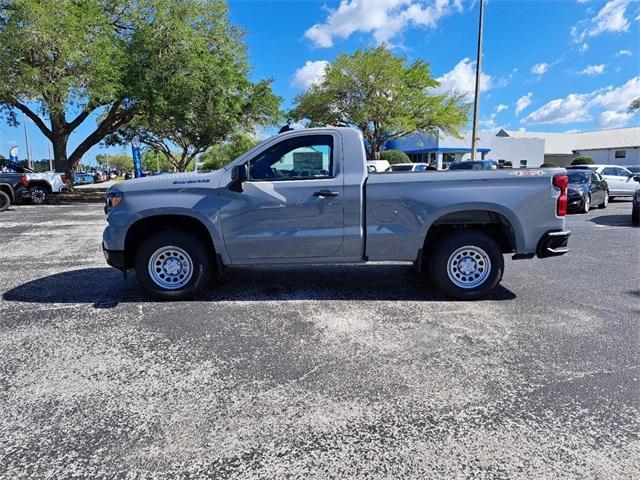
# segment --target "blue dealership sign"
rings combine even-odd
[[[135,136],[132,141],[132,150],[134,169],[134,174],[135,178],[139,178],[144,176],[142,169],[142,162],[139,136]]]

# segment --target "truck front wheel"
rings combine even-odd
[[[438,244],[429,256],[429,270],[430,276],[435,285],[452,297],[463,300],[473,300],[486,297],[497,285],[502,278],[504,267],[504,260],[502,252],[496,242],[489,236],[481,232],[473,230],[465,230],[452,233],[438,240]]]
[[[138,249],[135,260],[136,275],[140,284],[146,292],[157,298],[165,300],[182,300],[193,296],[208,284],[211,276],[211,267],[208,253],[201,243],[194,237],[186,233],[175,231],[163,231],[150,236]]]

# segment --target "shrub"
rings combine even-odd
[[[403,163],[410,163],[411,161],[408,155],[403,152],[399,150],[383,150],[380,155],[380,159],[388,161],[391,165]]]
[[[559,166],[553,162],[545,162],[539,167],[544,168],[556,168]]]
[[[571,165],[588,165],[596,163],[589,157],[583,156],[578,156],[572,161]]]

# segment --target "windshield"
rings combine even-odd
[[[589,179],[590,172],[582,172],[575,171],[571,172],[568,172],[569,183],[578,184],[583,184],[588,183],[588,177]]]
[[[391,171],[411,171],[413,167],[412,165],[394,165],[391,167]]]

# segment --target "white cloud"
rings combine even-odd
[[[596,15],[595,17],[585,21],[579,22],[578,26],[572,27],[571,32],[576,42],[581,43],[587,37],[596,37],[603,33],[608,32],[614,33],[619,32],[628,32],[630,24],[626,16],[626,9],[633,0],[609,0]]]
[[[515,111],[516,115],[518,115],[532,103],[533,92],[529,92],[528,94],[521,97],[516,101],[516,106]]]
[[[589,65],[581,71],[577,73],[582,75],[593,76],[600,75],[604,72],[605,68],[605,64],[600,64],[596,65]]]
[[[616,55],[616,57],[632,56],[632,52],[630,50],[622,49],[624,50],[620,50]]]
[[[445,93],[452,92],[464,95],[465,101],[469,102],[473,101],[475,94],[475,76],[476,70],[474,61],[467,57],[463,59],[450,71],[437,79],[441,85],[434,90],[438,93]],[[480,79],[480,91],[483,92],[492,87],[492,76],[481,72]]]
[[[295,71],[291,85],[301,89],[307,89],[312,85],[321,82],[324,77],[326,68],[329,64],[329,62],[325,60],[321,60],[317,61],[308,61],[300,68]]]
[[[504,104],[498,104],[496,108],[496,112],[499,113],[508,109],[508,106]]]
[[[611,128],[622,127],[626,125],[631,119],[634,115],[634,113],[623,111],[622,112],[616,111],[603,111],[598,118],[597,123],[600,128]]]
[[[541,124],[563,124],[590,120],[591,117],[586,106],[588,98],[588,95],[570,94],[562,99],[556,99],[549,102],[542,107],[528,115],[523,121],[524,123]]]
[[[341,0],[337,9],[331,9],[325,21],[314,25],[305,32],[304,36],[313,42],[316,47],[332,47],[336,38],[345,39],[357,32],[370,33],[377,44],[388,42],[410,26],[430,28],[435,28],[440,19],[455,12],[463,12],[462,0]]]
[[[597,125],[602,127],[625,126],[634,115],[627,112],[627,108],[634,99],[640,97],[640,75],[617,87],[611,86],[588,93],[582,94],[572,93],[564,98],[552,100],[537,110],[528,115],[522,123],[537,124],[562,124],[592,120],[594,114],[598,114]]]
[[[579,51],[582,53],[587,52],[589,48],[589,44],[587,42],[583,42],[583,44],[579,47]]]
[[[589,32],[589,37],[594,37],[604,32],[619,32],[628,31],[629,27],[629,23],[625,15],[626,9],[632,0],[609,0],[592,21],[595,26],[595,28]]]
[[[594,92],[594,96],[590,102],[590,106],[599,106],[611,111],[622,111],[626,110],[633,100],[640,97],[640,75],[631,79],[623,85],[617,88],[612,86]]]
[[[540,64],[536,64],[530,69],[531,73],[540,76],[544,75],[548,71],[549,67],[549,63],[538,63]]]

